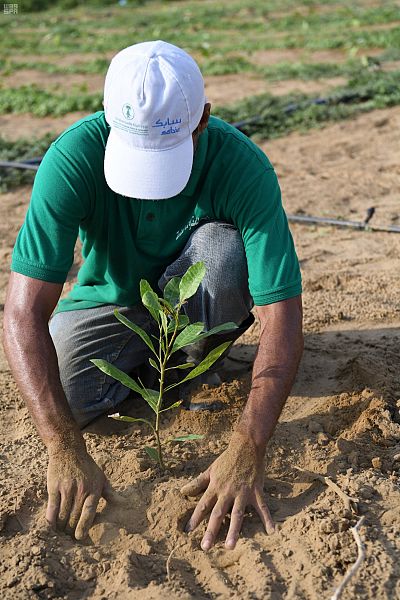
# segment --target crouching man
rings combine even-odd
[[[105,80],[104,109],[73,124],[50,146],[37,173],[27,214],[14,248],[4,318],[4,348],[14,376],[49,455],[47,521],[83,539],[92,524],[100,497],[111,498],[113,494],[104,474],[86,450],[81,429],[104,411],[115,411],[130,391],[98,370],[89,359],[101,357],[128,373],[148,360],[144,343],[113,316],[114,308],[151,333],[150,318],[140,304],[139,282],[142,277],[161,289],[171,277],[183,275],[191,264],[203,259],[207,268],[206,278],[185,308],[191,321],[203,321],[207,329],[231,320],[238,325],[235,335],[239,336],[253,321],[251,310],[255,304],[261,327],[248,401],[226,450],[206,470],[182,489],[184,494],[202,496],[186,527],[189,532],[207,517],[208,525],[201,546],[207,551],[215,541],[225,514],[232,512],[226,547],[233,548],[238,538],[246,505],[254,505],[267,532],[274,528],[263,492],[264,454],[292,385],[302,352],[301,276],[274,169],[263,152],[240,132],[218,118],[210,116],[210,105],[204,95],[204,80],[194,60],[182,50],[162,41],[139,43],[120,51],[112,61]],[[71,266],[77,234],[81,235],[83,263],[74,287],[65,299],[58,301]],[[192,348],[200,361],[204,348]]]

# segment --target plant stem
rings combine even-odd
[[[179,304],[178,308],[173,316],[175,321],[175,328],[170,340],[168,340],[168,332],[164,333],[165,337],[164,344],[165,351],[164,352],[164,356],[162,356],[162,344],[161,344],[163,333],[163,329],[161,323],[159,325],[159,355],[160,377],[159,398],[158,398],[156,415],[155,430],[159,461],[160,468],[164,471],[165,469],[165,464],[163,460],[161,443],[159,433],[160,412],[162,405],[164,389],[166,366],[170,357],[172,346],[178,331],[178,320],[181,304]]]
[[[162,449],[159,434],[158,423],[157,421],[155,431],[157,446],[159,461],[159,465],[163,472],[164,470],[165,472],[165,464],[163,460],[162,451]],[[159,414],[157,414],[156,420],[158,421]]]
[[[165,470],[165,465],[163,460],[161,442],[160,443],[159,428],[160,412],[162,404],[162,400],[164,387],[165,367],[166,359],[166,355],[164,352],[164,357],[162,357],[162,343],[161,345],[162,337],[162,326],[163,325],[159,324],[159,354],[160,376],[159,398],[158,398],[156,414],[155,431],[157,446],[159,462],[160,469]]]
[[[159,434],[159,429],[160,411],[162,406],[162,402],[164,390],[165,367],[166,361],[165,355],[163,360],[160,365],[160,380],[159,399],[157,405],[156,422],[155,427],[155,431],[157,442],[158,451],[159,459],[159,463],[162,470],[165,470],[165,465],[163,460],[162,451]]]

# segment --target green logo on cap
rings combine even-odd
[[[122,108],[122,110],[124,117],[128,120],[132,120],[134,117],[134,110],[132,106],[128,103],[125,103]]]

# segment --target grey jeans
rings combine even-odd
[[[152,320],[147,310],[141,305],[130,307],[106,305],[95,308],[61,312],[54,315],[49,322],[49,329],[57,353],[61,382],[74,417],[78,423],[82,427],[104,412],[112,410],[129,396],[130,390],[103,373],[89,361],[92,357],[104,359],[130,374],[147,361],[150,355],[147,347],[138,336],[119,322],[113,314],[115,308],[149,333],[154,333]],[[207,343],[190,346],[190,356],[199,361],[211,348],[228,339],[236,339],[245,331],[254,319],[250,313],[253,303],[248,287],[247,264],[242,240],[238,231],[231,225],[218,222],[206,222],[193,232],[181,254],[165,271],[159,281],[161,291],[169,279],[175,276],[182,276],[191,265],[200,260],[205,262],[207,269],[206,274],[196,294],[186,303],[185,310],[190,320],[204,322],[206,330],[225,322],[233,321],[240,327],[231,334],[219,334],[206,339]]]

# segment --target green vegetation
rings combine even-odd
[[[319,62],[295,61],[291,62],[283,60],[270,65],[261,66],[254,63],[240,55],[231,55],[225,56],[219,52],[211,57],[199,61],[204,75],[221,75],[245,72],[250,72],[271,81],[275,81],[294,78],[304,80],[338,76],[348,76],[359,70],[368,66],[369,62],[383,63],[395,60],[400,60],[400,50],[391,49],[374,57],[363,56],[359,58],[350,58],[343,62]],[[84,62],[84,55],[82,60],[66,66],[56,62],[44,62],[5,60],[0,61],[0,72],[4,78],[2,87],[7,87],[7,77],[20,70],[31,70],[51,74],[96,74],[105,75],[110,61],[105,58],[98,58]]]
[[[105,58],[100,58],[84,62],[84,56],[83,61],[78,63],[65,66],[55,62],[15,61],[11,59],[0,60],[0,71],[2,76],[6,77],[12,74],[16,71],[24,69],[34,70],[51,74],[105,74],[109,65],[109,60]],[[5,78],[4,82],[6,85],[7,81]]]
[[[37,85],[32,84],[16,88],[0,89],[0,114],[11,113],[24,113],[29,112],[37,116],[42,117],[49,115],[60,116],[70,112],[79,111],[95,112],[102,109],[102,94],[90,94],[83,92],[73,90],[69,93],[56,94],[52,92],[40,89]]]
[[[177,352],[211,335],[236,328],[235,323],[226,323],[204,332],[204,323],[190,323],[188,317],[182,313],[183,306],[197,291],[206,271],[204,263],[198,262],[190,267],[182,277],[174,277],[165,286],[163,297],[158,297],[146,280],[141,280],[140,289],[142,303],[146,307],[158,328],[158,336],[151,336],[116,310],[114,314],[118,320],[140,337],[155,358],[149,358],[149,363],[158,375],[158,390],[146,388],[141,381],[137,382],[115,366],[102,359],[90,360],[101,370],[141,396],[147,403],[155,415],[153,422],[145,418],[134,418],[126,416],[114,415],[116,419],[131,422],[143,422],[149,427],[154,436],[156,447],[144,447],[150,458],[158,463],[161,469],[165,469],[163,454],[163,447],[160,436],[160,414],[180,406],[181,400],[165,406],[165,394],[174,388],[206,372],[224,352],[231,342],[222,343],[211,351],[197,366],[191,362],[171,365],[171,358]],[[179,371],[191,369],[187,375],[172,383],[168,382],[168,376],[171,371]],[[204,437],[194,434],[168,439],[178,442]]]
[[[360,62],[350,61],[344,64],[334,63],[315,63],[291,62],[281,62],[274,65],[264,67],[258,70],[268,81],[277,81],[289,79],[310,80],[321,79],[329,77],[346,76],[351,74],[362,67]]]
[[[24,13],[40,12],[52,8],[56,7],[59,9],[74,9],[82,3],[77,0],[24,0],[22,7]],[[100,7],[106,5],[115,5],[115,0],[86,0],[85,5],[89,7]],[[130,4],[138,6],[145,4],[146,0],[130,0]]]
[[[16,141],[9,141],[0,136],[0,156],[2,161],[10,161],[23,162],[24,160],[42,156],[47,150],[52,141],[55,139],[56,135],[52,134],[48,134],[38,139],[20,139]],[[10,168],[5,169],[0,168],[0,192],[5,192],[18,186],[26,184],[32,184],[35,176],[35,171],[31,170],[12,169]]]
[[[279,137],[295,130],[304,131],[327,122],[345,119],[360,113],[376,109],[400,104],[400,71],[386,73],[378,71],[361,74],[350,80],[346,86],[337,88],[324,98],[324,102],[319,103],[317,98],[301,94],[278,97],[263,95],[251,97],[228,107],[215,109],[218,116],[229,122],[238,122],[255,118],[254,122],[244,125],[245,132],[256,141]]]
[[[398,48],[400,40],[399,14],[397,2],[381,2],[376,8],[354,1],[345,5],[332,2],[325,2],[322,10],[318,2],[273,1],[266,3],[262,0],[234,0],[229,3],[217,3],[193,1],[135,2],[131,0],[125,7],[116,5],[100,8],[90,5],[76,6],[65,19],[65,11],[55,7],[43,13],[31,14],[21,14],[14,18],[3,15],[0,20],[0,27],[9,34],[0,37],[0,47],[7,56],[13,48],[19,54],[57,54],[91,52],[112,52],[136,42],[151,39],[161,38],[185,47],[190,52],[195,52],[201,57],[212,57],[216,52],[231,53],[239,50],[245,53],[271,48],[307,48],[312,49],[335,48]]]

